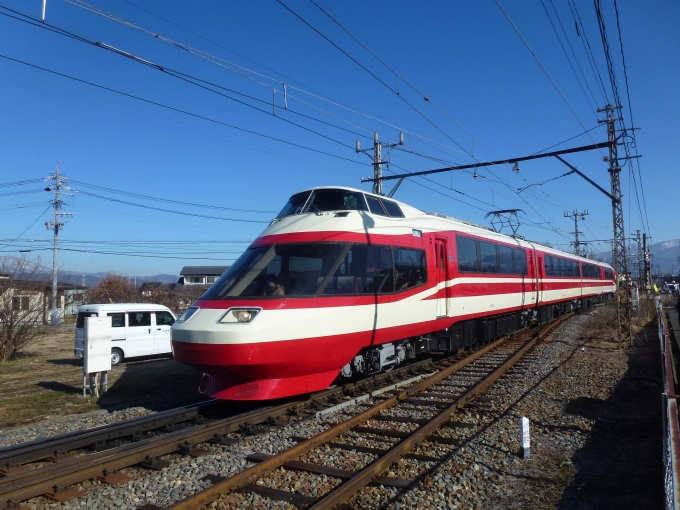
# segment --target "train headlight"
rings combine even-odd
[[[228,310],[219,320],[218,323],[250,323],[262,309],[256,308],[236,308]]]

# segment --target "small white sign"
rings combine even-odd
[[[520,441],[521,453],[524,458],[529,458],[530,454],[530,423],[528,418],[523,417],[519,419],[520,437]]]

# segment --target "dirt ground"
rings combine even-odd
[[[163,410],[204,400],[197,390],[202,373],[168,358],[159,358],[124,362],[109,372],[109,392],[99,397],[82,397],[82,360],[73,357],[74,335],[73,326],[64,326],[54,333],[31,344],[14,360],[0,364],[0,430],[23,425],[49,418],[103,409],[111,411],[132,406],[143,406],[155,411]]]
[[[534,460],[523,463],[523,467],[510,475],[514,494],[503,501],[503,508],[522,508],[561,510],[628,509],[659,509],[664,507],[664,475],[662,461],[661,391],[662,387],[657,327],[655,320],[637,332],[633,347],[623,351],[582,336],[585,351],[566,359],[557,371],[542,384],[535,405],[544,405],[549,402],[561,408],[544,427],[546,432],[535,436],[540,443]],[[585,435],[585,443],[577,449],[565,438],[574,434]],[[584,417],[588,422],[575,428],[570,417]]]

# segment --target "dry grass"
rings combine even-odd
[[[590,316],[582,333],[584,340],[600,344],[604,344],[603,347],[607,347],[607,344],[611,344],[610,347],[618,346],[617,327],[617,312],[615,303],[610,303],[596,310]]]
[[[202,374],[171,359],[161,358],[126,362],[112,369],[109,375],[109,392],[101,397],[82,397],[82,361],[73,357],[74,329],[66,327],[59,328],[49,335],[38,339],[11,361],[0,364],[0,429],[28,424],[39,420],[102,409],[111,410],[140,405],[156,411],[203,400],[196,390]]]

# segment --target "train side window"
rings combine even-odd
[[[500,272],[504,274],[511,274],[514,272],[513,263],[513,249],[507,246],[499,246],[498,249],[499,253],[500,267]]]
[[[365,196],[366,200],[367,200],[370,212],[373,214],[384,216],[387,216],[387,214],[384,210],[379,200],[375,198],[370,196]]]
[[[404,214],[398,204],[395,202],[383,199],[380,200],[380,201],[390,217],[405,218]]]
[[[354,294],[380,294],[394,292],[394,278],[392,254],[392,248],[385,246],[371,246],[360,244],[355,244],[349,250],[337,268],[332,277],[323,290],[322,295],[335,294],[341,295]]]
[[[479,243],[481,262],[481,271],[484,273],[498,273],[498,263],[497,246],[494,244],[480,241]]]
[[[559,276],[559,268],[557,258],[546,254],[545,259],[545,272],[546,276]]]
[[[456,239],[457,254],[458,260],[458,268],[459,272],[479,272],[479,267],[477,249],[477,242],[473,239],[457,236]]]
[[[396,290],[405,290],[426,283],[427,279],[426,254],[423,250],[400,248],[394,248],[395,258],[395,274]]]
[[[568,262],[564,259],[558,257],[557,259],[558,265],[559,276],[568,276],[568,268],[566,262]]]
[[[513,249],[514,259],[514,270],[515,274],[523,275],[527,274],[527,265],[526,252],[521,249]]]

